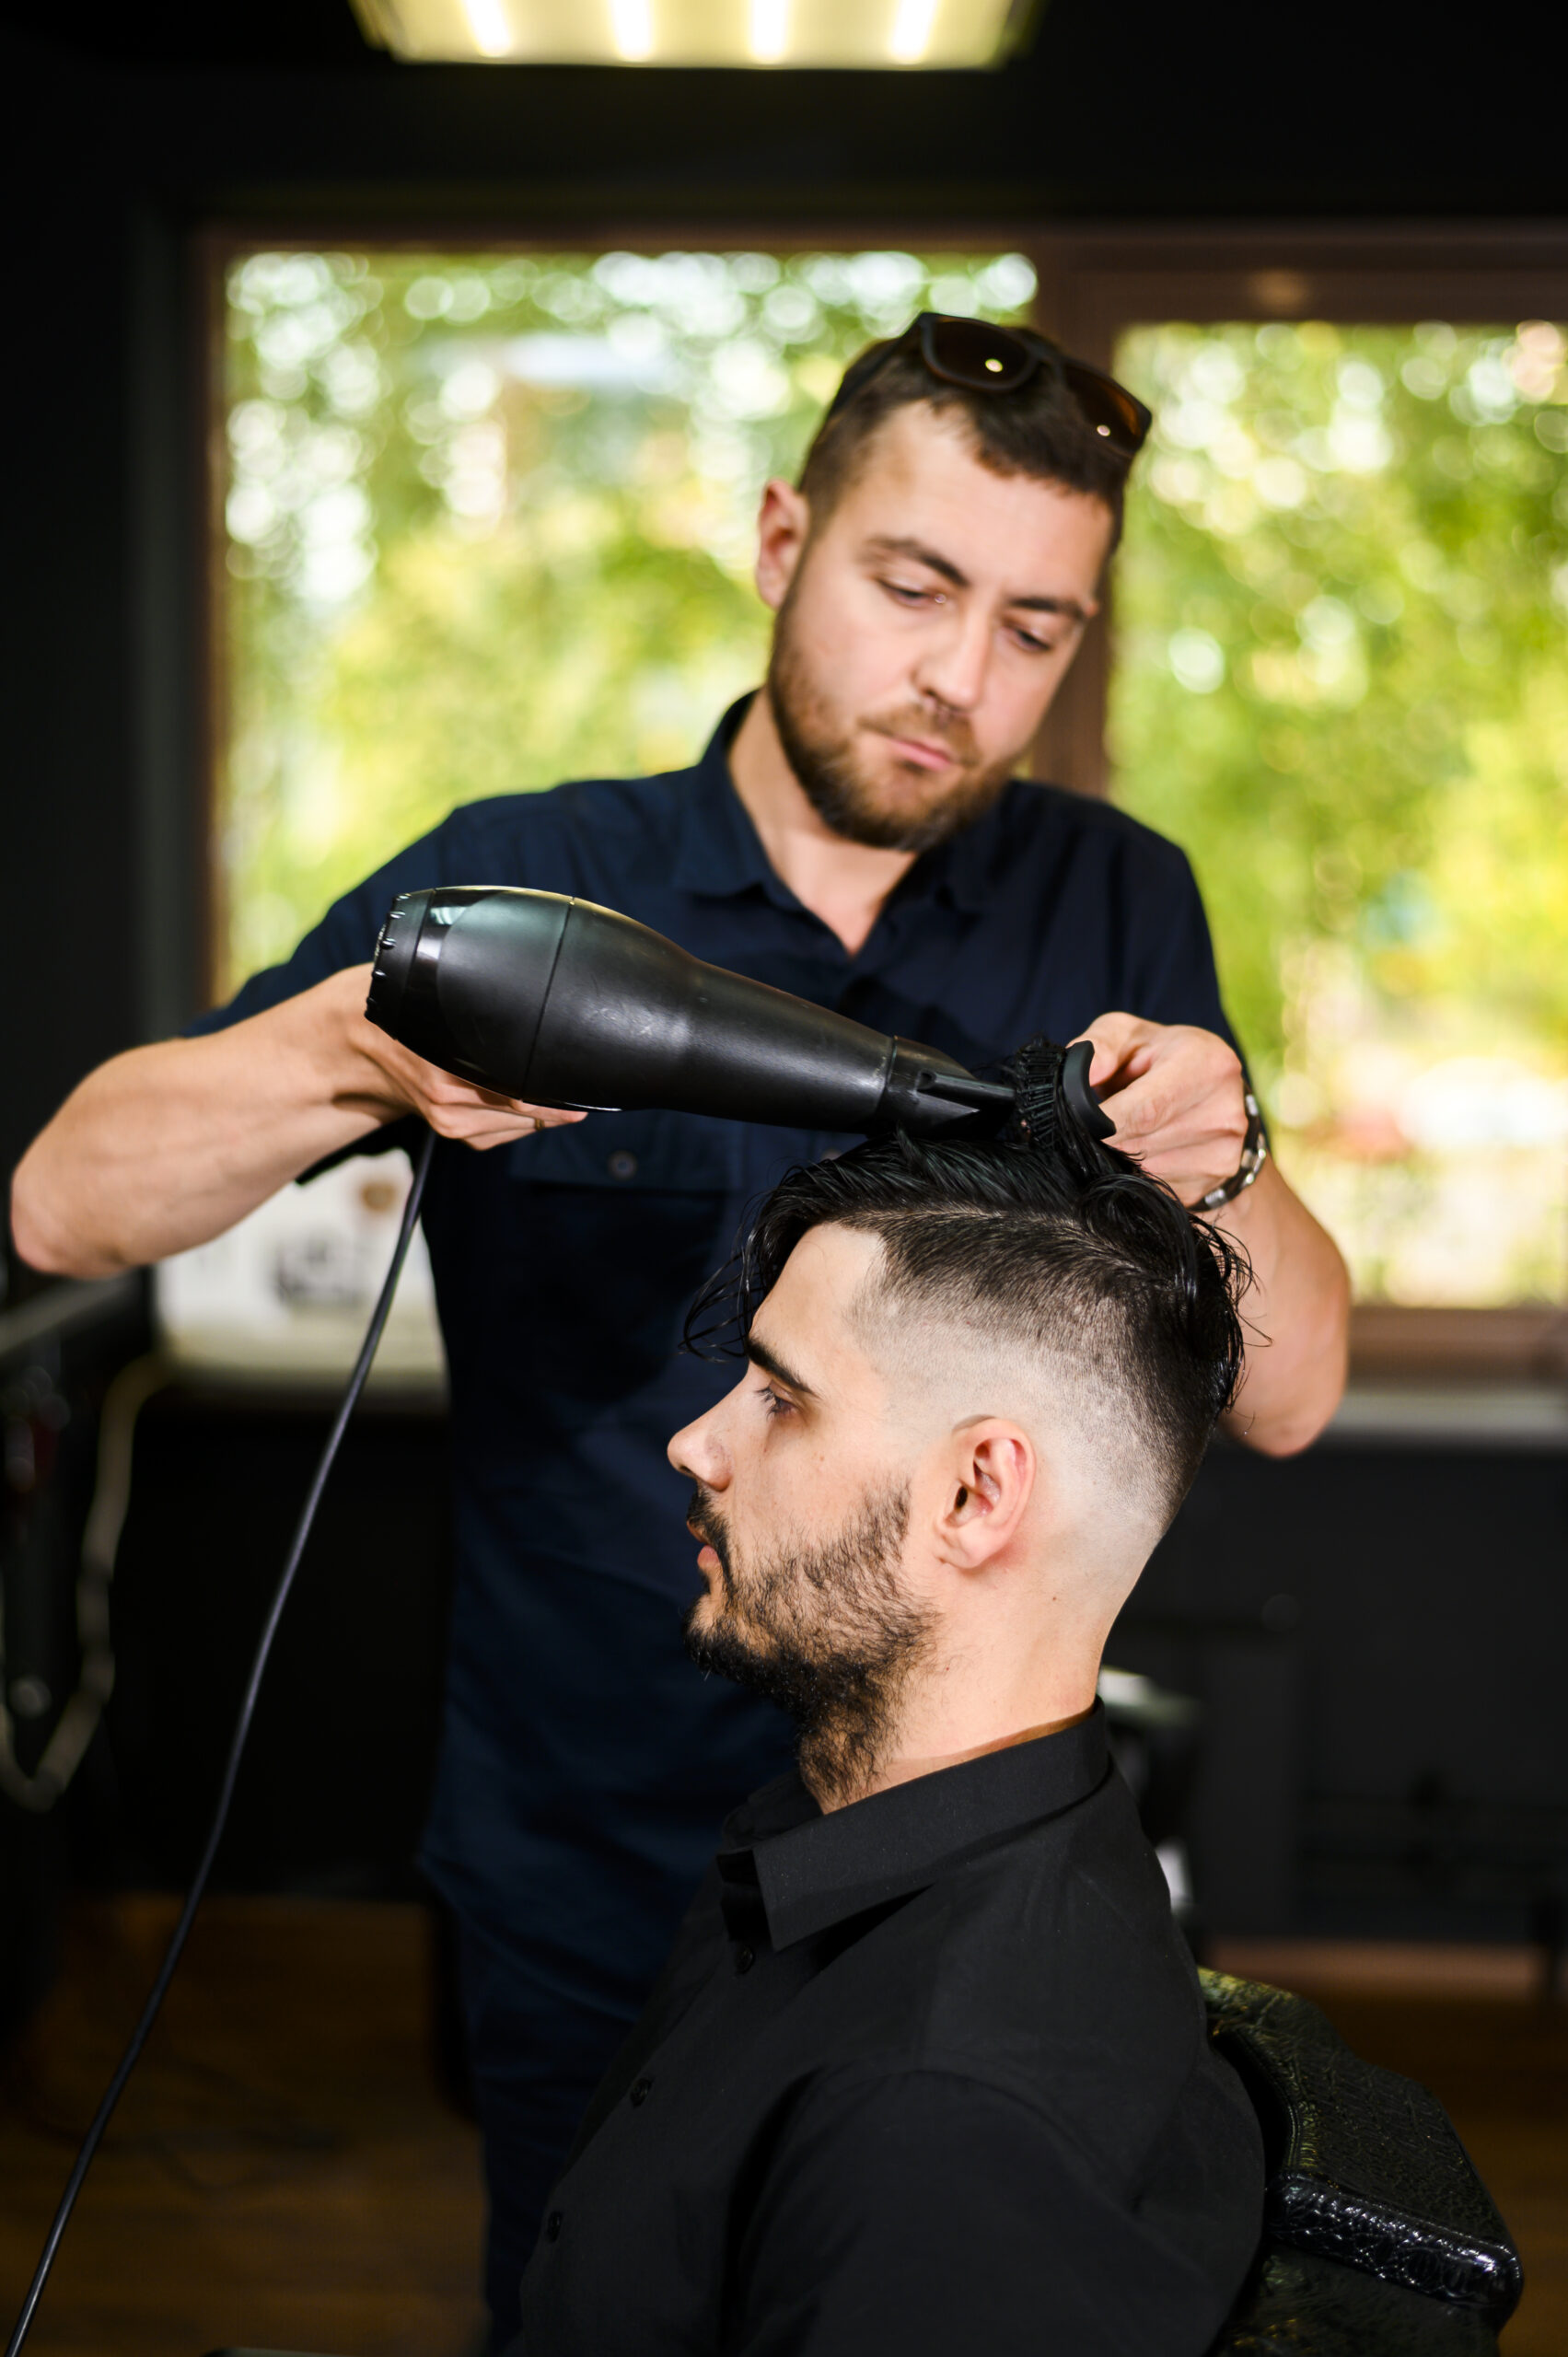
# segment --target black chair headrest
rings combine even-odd
[[[1320,2010],[1303,1997],[1205,1970],[1201,1975],[1213,2038],[1247,2082],[1264,2131],[1267,2167],[1265,2240],[1479,2315],[1494,2332],[1512,2313],[1523,2289],[1517,2249],[1439,2102],[1421,2084],[1364,2061],[1346,2047]]]

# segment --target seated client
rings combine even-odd
[[[765,2356],[1199,2357],[1225,2320],[1261,2234],[1262,2159],[1241,2084],[1209,2048],[1198,1983],[1128,1792],[1109,1761],[1096,1683],[1106,1632],[1185,1492],[1237,1377],[1237,1268],[1225,1244],[1159,1186],[1051,1111],[1058,1053],[1040,1045],[1021,1059],[1028,1118],[1006,1142],[877,1142],[788,1176],[767,1201],[740,1255],[734,1295],[748,1365],[734,1391],[671,1442],[671,1460],[695,1482],[690,1517],[706,1587],[687,1621],[696,1661],[784,1702],[798,1724],[798,1769],[738,1809],[650,2003],[588,2109],[522,2284],[527,2357]]]

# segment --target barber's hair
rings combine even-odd
[[[993,1341],[1001,1351],[1038,1360],[1048,1382],[1066,1370],[1073,1391],[1098,1401],[1097,1422],[1110,1421],[1131,1445],[1166,1521],[1186,1495],[1219,1417],[1234,1400],[1245,1342],[1236,1304],[1250,1274],[1232,1244],[1126,1155],[1090,1138],[1052,1090],[1021,1090],[1035,1122],[1016,1120],[1000,1139],[915,1138],[900,1132],[788,1173],[765,1200],[729,1268],[709,1283],[688,1320],[688,1346],[699,1349],[723,1336],[739,1346],[797,1242],[813,1227],[832,1224],[877,1237],[884,1250],[871,1301],[909,1333],[928,1320]],[[1054,1055],[1059,1073],[1061,1051],[1038,1041],[1020,1056]]]
[[[970,390],[934,377],[916,351],[897,352],[835,414],[822,422],[807,455],[798,487],[810,504],[814,521],[824,520],[849,484],[864,470],[869,446],[889,416],[900,408],[922,403],[935,413],[961,420],[979,462],[999,474],[1029,478],[1097,498],[1109,509],[1113,520],[1113,545],[1121,537],[1128,464],[1087,422],[1067,387],[1043,367],[1013,392]]]

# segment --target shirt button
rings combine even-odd
[[[610,1176],[619,1180],[629,1180],[636,1175],[638,1165],[636,1155],[625,1150],[618,1150],[608,1157],[607,1167]]]
[[[637,2080],[630,2089],[629,2099],[633,2107],[639,2107],[645,2101],[652,2088],[652,2080],[645,2077]]]
[[[737,1949],[735,1959],[735,1968],[738,1974],[744,1974],[751,1968],[756,1960],[755,1952],[750,1946],[743,1945]]]
[[[549,2214],[545,2223],[544,2232],[546,2241],[553,2243],[559,2238],[563,2222],[563,2212],[556,2211]]]

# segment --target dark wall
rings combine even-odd
[[[277,1636],[216,1871],[220,1885],[356,1895],[408,1894],[433,1769],[445,1657],[450,1561],[445,1416],[401,1412],[372,1401],[350,1428]],[[134,1887],[182,1884],[201,1852],[255,1645],[328,1425],[322,1406],[253,1397],[205,1398],[174,1387],[147,1406],[137,1432],[135,1487],[116,1566],[114,1619],[117,1678],[99,1763],[106,1786],[82,1798],[76,1829],[78,1864],[101,1877]]]
[[[1568,1470],[1559,1448],[1330,1439],[1283,1463],[1221,1441],[1131,1599],[1108,1647],[1108,1659],[1193,1696],[1204,1706],[1204,1749],[1190,1826],[1200,1897],[1214,1928],[1231,1933],[1309,1932],[1339,1936],[1562,1939],[1568,1828],[1568,1760],[1558,1688],[1568,1628]]]

